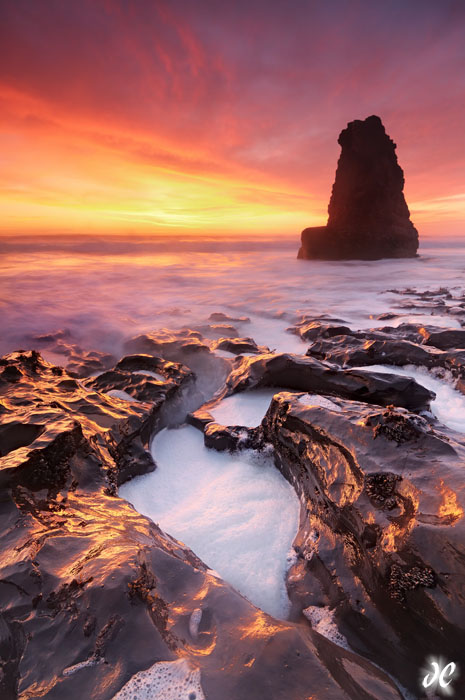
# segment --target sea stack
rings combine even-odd
[[[371,116],[363,120],[356,120],[349,123],[339,136],[338,141],[342,149],[340,154],[328,209],[328,225],[307,228],[302,231],[298,258],[335,260],[342,259],[355,259],[374,260],[384,258],[415,257],[418,246],[418,233],[410,219],[410,213],[403,194],[404,176],[395,152],[396,145],[386,132],[379,116]]]

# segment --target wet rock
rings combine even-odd
[[[215,422],[213,417],[211,413],[207,410],[202,407],[195,411],[188,414],[186,421],[189,424],[203,432],[206,426],[210,423]]]
[[[379,117],[371,116],[363,121],[357,120],[349,123],[339,136],[338,143],[342,146],[328,210],[329,215],[327,225],[305,229],[302,233],[302,242],[298,257],[309,259],[361,259],[370,260],[382,258],[412,257],[416,255],[418,244],[418,233],[410,220],[410,214],[403,194],[404,180],[403,172],[397,162],[396,145],[388,136]]]
[[[141,353],[152,354],[174,360],[182,356],[198,354],[209,354],[210,350],[208,344],[202,341],[202,334],[198,331],[188,329],[172,330],[163,329],[151,333],[140,335],[127,341],[124,346],[127,351],[133,353]]]
[[[247,427],[239,426],[224,426],[214,422],[210,422],[205,426],[204,433],[204,442],[206,447],[212,448],[218,451],[232,451],[237,450],[240,443],[246,441],[248,433]]]
[[[6,365],[0,375],[0,382],[16,382],[20,380],[22,376],[20,369],[13,365]]]
[[[71,332],[67,329],[62,329],[52,333],[38,335],[26,336],[27,346],[37,348],[43,351],[47,351],[54,355],[63,356],[63,364],[70,375],[81,378],[86,377],[93,373],[102,371],[113,365],[117,359],[112,354],[94,350],[84,350],[76,341]]]
[[[414,417],[392,407],[388,407],[386,411],[370,418],[369,423],[374,427],[373,434],[375,438],[380,435],[394,441],[399,445],[413,440],[419,437],[425,429],[425,422],[417,416]]]
[[[418,384],[412,379],[393,374],[388,374],[356,370],[343,370],[334,365],[311,358],[288,354],[267,354],[249,358],[245,358],[231,372],[226,383],[226,391],[224,395],[265,386],[286,388],[306,392],[327,394],[387,406],[392,404],[418,411],[427,410],[434,394]]]
[[[195,554],[115,495],[116,480],[124,478],[118,460],[136,459],[139,444],[139,474],[155,465],[143,461],[149,438],[158,428],[158,404],[119,401],[82,384],[43,360],[37,353],[14,353],[3,359],[3,368],[18,368],[18,381],[1,383],[0,395],[7,423],[32,426],[32,442],[15,448],[0,458],[0,664],[0,696],[6,700],[29,698],[111,700],[133,675],[159,662],[182,658],[198,672],[206,698],[254,700],[265,692],[271,697],[301,700],[311,687],[315,700],[358,700],[368,696],[364,689],[367,683],[384,698],[402,699],[390,677],[368,661],[332,643],[317,632],[298,623],[276,620],[260,611],[211,572]],[[145,358],[125,358],[116,373],[129,371],[151,362]],[[200,620],[196,634],[192,634],[192,619]],[[34,439],[34,426],[46,426]],[[168,373],[169,366],[156,365]],[[229,669],[224,673],[225,654]]]
[[[307,355],[345,366],[387,364],[399,366],[411,364],[430,368],[444,366],[446,357],[423,346],[403,339],[371,339],[369,333],[360,333],[361,338],[356,335],[346,336],[337,336],[330,339],[319,339],[312,344],[307,351]]]
[[[250,318],[243,316],[237,317],[233,317],[229,315],[222,312],[214,312],[209,316],[209,320],[216,323],[224,323],[222,322],[231,323],[250,323]]]
[[[329,338],[335,336],[351,334],[351,329],[344,325],[340,325],[330,324],[319,321],[310,321],[293,328],[288,329],[298,333],[303,340],[312,341],[318,338]]]
[[[309,347],[306,354],[317,359],[337,364],[342,367],[351,367],[387,364],[401,367],[407,365],[413,365],[434,370],[436,374],[447,376],[448,372],[457,382],[456,387],[459,391],[463,390],[465,375],[465,350],[446,350],[442,351],[435,347],[418,343],[408,339],[394,337],[386,331],[369,330],[356,332],[351,331],[346,335],[335,336],[328,338],[318,338]],[[410,327],[406,334],[410,337],[415,337],[413,331]],[[423,340],[422,335],[418,333],[417,338]]]
[[[139,473],[155,468],[147,449],[150,437],[157,425],[158,415],[166,395],[159,397],[156,403],[150,404],[125,402],[96,391],[68,376],[65,371],[46,362],[40,355],[31,353],[11,353],[3,359],[7,367],[15,367],[22,378],[13,384],[0,385],[1,400],[5,410],[2,421],[2,456],[0,460],[0,483],[25,486],[32,490],[46,489],[52,494],[63,489],[73,489],[93,479],[112,491],[124,474]],[[109,451],[114,457],[107,463],[112,466],[109,471],[97,467]],[[96,455],[95,460],[87,458],[89,450]]]
[[[256,353],[256,354],[269,351],[268,349],[262,346],[258,346],[252,338],[245,337],[247,338],[220,338],[216,344],[216,349],[224,350],[238,355],[244,353]]]
[[[220,338],[225,336],[231,338],[235,337],[239,337],[239,332],[234,326],[229,324],[224,323],[222,324],[211,324],[207,326],[199,326],[198,330],[201,334],[207,338]]]
[[[8,453],[17,449],[28,445],[44,432],[46,426],[39,424],[31,424],[14,420],[0,425],[0,458],[8,454]]]
[[[338,400],[339,410],[306,404],[295,394],[284,392],[275,395],[262,424],[263,438],[273,444],[278,466],[300,494],[306,506],[305,516],[301,521],[299,552],[307,552],[291,570],[288,588],[294,607],[302,609],[316,601],[332,608],[341,634],[345,636],[352,649],[372,659],[395,676],[416,696],[418,689],[418,670],[433,648],[438,648],[448,658],[455,658],[465,642],[465,612],[462,602],[462,588],[465,577],[465,487],[461,476],[465,447],[420,417],[399,409],[390,409],[387,423],[386,413],[362,403]]]
[[[443,350],[456,349],[465,349],[465,330],[451,329],[446,329],[424,334],[425,339],[424,341],[426,345],[430,345]]]
[[[377,320],[381,320],[385,321],[388,320],[392,320],[398,317],[398,314],[391,312],[387,312],[381,314],[376,317]]]
[[[176,363],[148,355],[139,354],[127,356],[121,359],[113,369],[102,373],[96,377],[85,381],[85,386],[103,392],[117,391],[124,392],[138,401],[145,401],[156,402],[170,397],[180,389],[184,389],[195,380],[195,375],[180,363]]]
[[[132,353],[150,355],[174,362],[182,363],[196,374],[196,389],[207,397],[213,395],[222,385],[230,370],[232,360],[215,354],[216,340],[207,339],[197,330],[183,328],[175,330],[164,329],[140,335],[127,341],[124,345],[125,351]],[[187,407],[187,411],[194,409]],[[200,400],[195,407],[199,406]]]
[[[116,359],[112,354],[96,351],[83,351],[74,347],[68,355],[68,360],[66,364],[66,371],[72,376],[82,378],[87,377],[93,373],[103,371],[112,365]]]

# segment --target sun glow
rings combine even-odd
[[[348,121],[378,112],[398,144],[398,156],[406,177],[406,198],[421,234],[463,234],[465,199],[463,192],[463,154],[460,148],[463,112],[461,77],[463,39],[459,23],[452,23],[433,47],[425,39],[438,24],[435,9],[415,19],[415,36],[408,25],[395,27],[396,51],[392,52],[391,31],[383,32],[393,19],[370,3],[350,33],[342,30],[352,13],[340,7],[339,23],[318,3],[297,4],[295,13],[284,6],[268,6],[265,15],[252,7],[245,13],[223,8],[221,12],[207,13],[196,3],[158,3],[50,3],[38,10],[36,3],[6,3],[0,33],[5,60],[0,63],[1,233],[112,233],[297,235],[306,226],[324,224],[339,151],[335,138]],[[319,41],[307,41],[316,30]]]
[[[318,221],[323,202],[312,216],[308,193],[293,190],[286,183],[236,165],[207,159],[209,155],[189,150],[181,152],[176,144],[158,141],[152,134],[126,133],[115,126],[80,122],[58,114],[52,118],[48,106],[41,101],[4,88],[0,93],[0,105],[8,106],[9,122],[3,124],[4,132],[1,142],[3,153],[0,202],[3,231],[80,230],[160,232],[164,231],[270,233],[296,232],[303,222]]]

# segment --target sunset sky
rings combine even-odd
[[[445,0],[119,0],[0,0],[0,189],[1,233],[86,233],[223,234],[227,233],[297,235],[304,226],[324,223],[338,155],[337,136],[348,121],[378,113],[397,146],[398,157],[406,177],[406,199],[420,234],[463,234],[465,217],[465,2]]]

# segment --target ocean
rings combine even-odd
[[[436,310],[412,311],[407,308],[408,300],[390,291],[413,287],[419,291],[447,286],[457,298],[464,294],[465,241],[461,239],[424,239],[416,259],[329,262],[297,260],[298,238],[268,239],[187,238],[179,239],[138,237],[20,237],[1,238],[0,276],[2,328],[0,353],[35,347],[35,336],[65,330],[70,341],[89,349],[103,350],[118,354],[126,338],[155,329],[189,327],[206,321],[210,313],[217,311],[250,316],[252,322],[246,332],[258,342],[276,350],[301,352],[303,346],[298,338],[286,332],[287,326],[302,314],[337,317],[355,329],[379,326],[376,316],[391,312],[399,315],[390,325],[411,321],[451,327],[461,327],[455,316]]]

